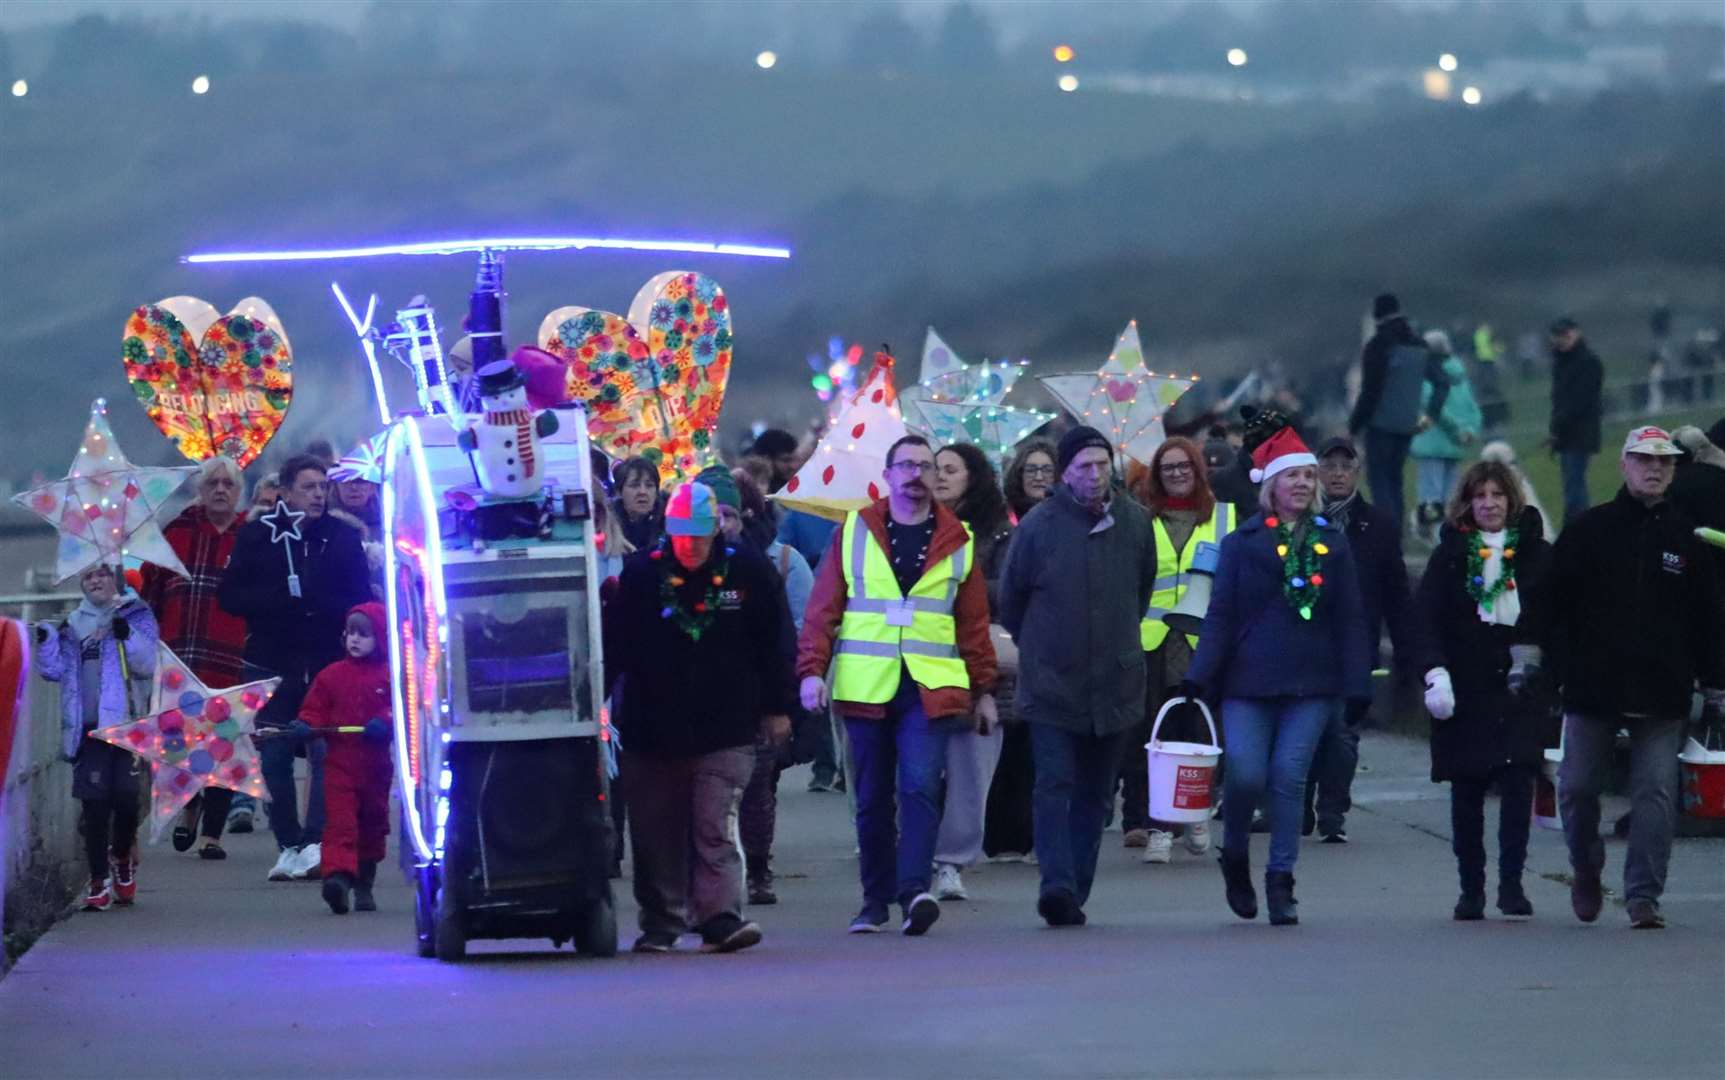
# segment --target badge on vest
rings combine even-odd
[[[889,600],[886,602],[885,619],[888,626],[904,628],[913,626],[915,609],[911,601],[907,600]]]
[[[720,592],[718,597],[719,607],[721,611],[736,611],[742,609],[743,599],[743,592],[739,589],[727,589]]]

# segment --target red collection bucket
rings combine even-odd
[[[1710,733],[1706,745],[1690,737],[1679,755],[1682,784],[1682,803],[1684,811],[1694,817],[1712,819],[1725,819],[1725,750],[1712,747],[1719,737]]]

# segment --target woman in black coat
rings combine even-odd
[[[1543,713],[1537,703],[1508,689],[1512,642],[1530,584],[1544,571],[1549,555],[1539,511],[1527,506],[1516,478],[1504,464],[1486,460],[1470,467],[1450,500],[1444,534],[1426,569],[1416,596],[1416,660],[1425,671],[1426,705],[1431,715],[1432,780],[1451,783],[1453,849],[1458,862],[1461,894],[1453,913],[1457,920],[1482,920],[1485,904],[1484,799],[1494,780],[1500,791],[1498,909],[1506,915],[1529,916],[1533,911],[1521,885],[1528,841],[1533,793],[1544,746]]]

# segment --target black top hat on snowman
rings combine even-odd
[[[525,377],[512,361],[504,359],[486,365],[477,372],[478,388],[482,397],[496,397],[525,386],[526,382]]]

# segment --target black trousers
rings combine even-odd
[[[229,789],[211,786],[205,789],[188,803],[187,810],[200,820],[200,836],[218,841],[223,834],[227,817],[231,808],[234,792]]]
[[[1033,799],[1035,775],[1028,724],[1012,723],[1004,726],[1001,754],[986,802],[983,847],[985,855],[991,857],[1004,853],[1027,854],[1034,850],[1034,826]]]
[[[1533,795],[1538,769],[1532,765],[1504,765],[1485,778],[1457,779],[1451,781],[1452,845],[1457,861],[1462,892],[1482,895],[1485,887],[1486,853],[1484,842],[1486,792],[1494,779],[1500,790],[1499,851],[1499,884],[1519,883],[1525,864],[1530,831]]]
[[[83,833],[89,875],[92,880],[103,880],[109,876],[109,857],[110,845],[117,861],[130,858],[139,826],[139,803],[135,795],[82,800],[81,829]]]

